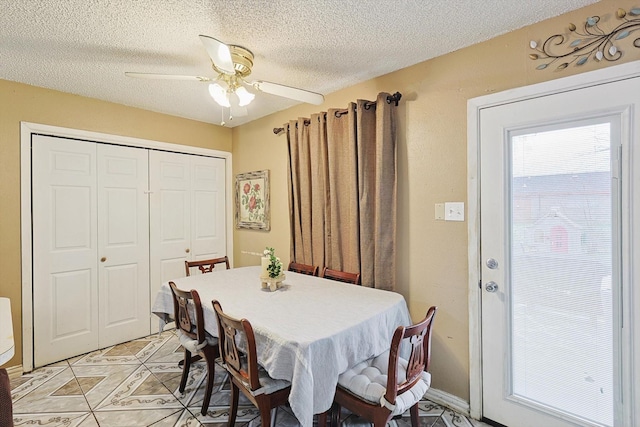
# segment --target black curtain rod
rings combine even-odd
[[[397,107],[402,96],[401,92],[397,92],[392,95],[388,95],[386,100],[388,104],[394,103]],[[273,128],[273,132],[275,135],[279,135],[285,131],[285,128],[281,127],[279,128]],[[338,118],[347,113],[347,109],[342,110],[338,110],[335,114]],[[374,101],[369,101],[364,104],[365,108],[368,109],[377,103]],[[304,120],[304,124],[306,125],[310,124],[310,120],[306,119],[308,120]],[[328,113],[324,112],[325,116]]]

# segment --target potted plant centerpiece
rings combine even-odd
[[[280,288],[285,276],[283,272],[283,265],[279,257],[276,257],[274,248],[267,247],[263,253],[262,261],[261,284],[263,289],[267,288],[272,291]]]

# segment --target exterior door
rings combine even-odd
[[[148,294],[149,290],[149,222],[148,185],[148,150],[138,148],[101,144],[97,144],[98,164],[98,243],[99,311],[99,346],[102,348],[150,334],[149,324],[150,310]]]
[[[630,230],[624,229],[630,215],[621,208],[630,204],[629,158],[631,135],[639,135],[640,79],[635,78],[483,109],[480,113],[481,247],[483,416],[507,426],[626,426],[624,405],[631,405],[629,364],[625,363],[624,320],[630,318],[621,297],[630,286],[623,265]]]
[[[97,194],[96,144],[81,141],[34,135],[32,142],[33,264],[34,360],[36,367],[90,351],[98,348],[99,307],[98,303],[97,216],[95,212]]]

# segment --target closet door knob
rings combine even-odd
[[[103,257],[99,260],[104,263],[107,259],[106,257]]]
[[[190,251],[190,249],[188,248],[184,250],[186,251],[184,252],[189,253]]]

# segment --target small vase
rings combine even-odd
[[[285,275],[281,273],[279,276],[274,278],[261,276],[261,286],[263,289],[267,289],[273,292],[274,291],[278,289],[282,286],[282,283],[285,279]]]

